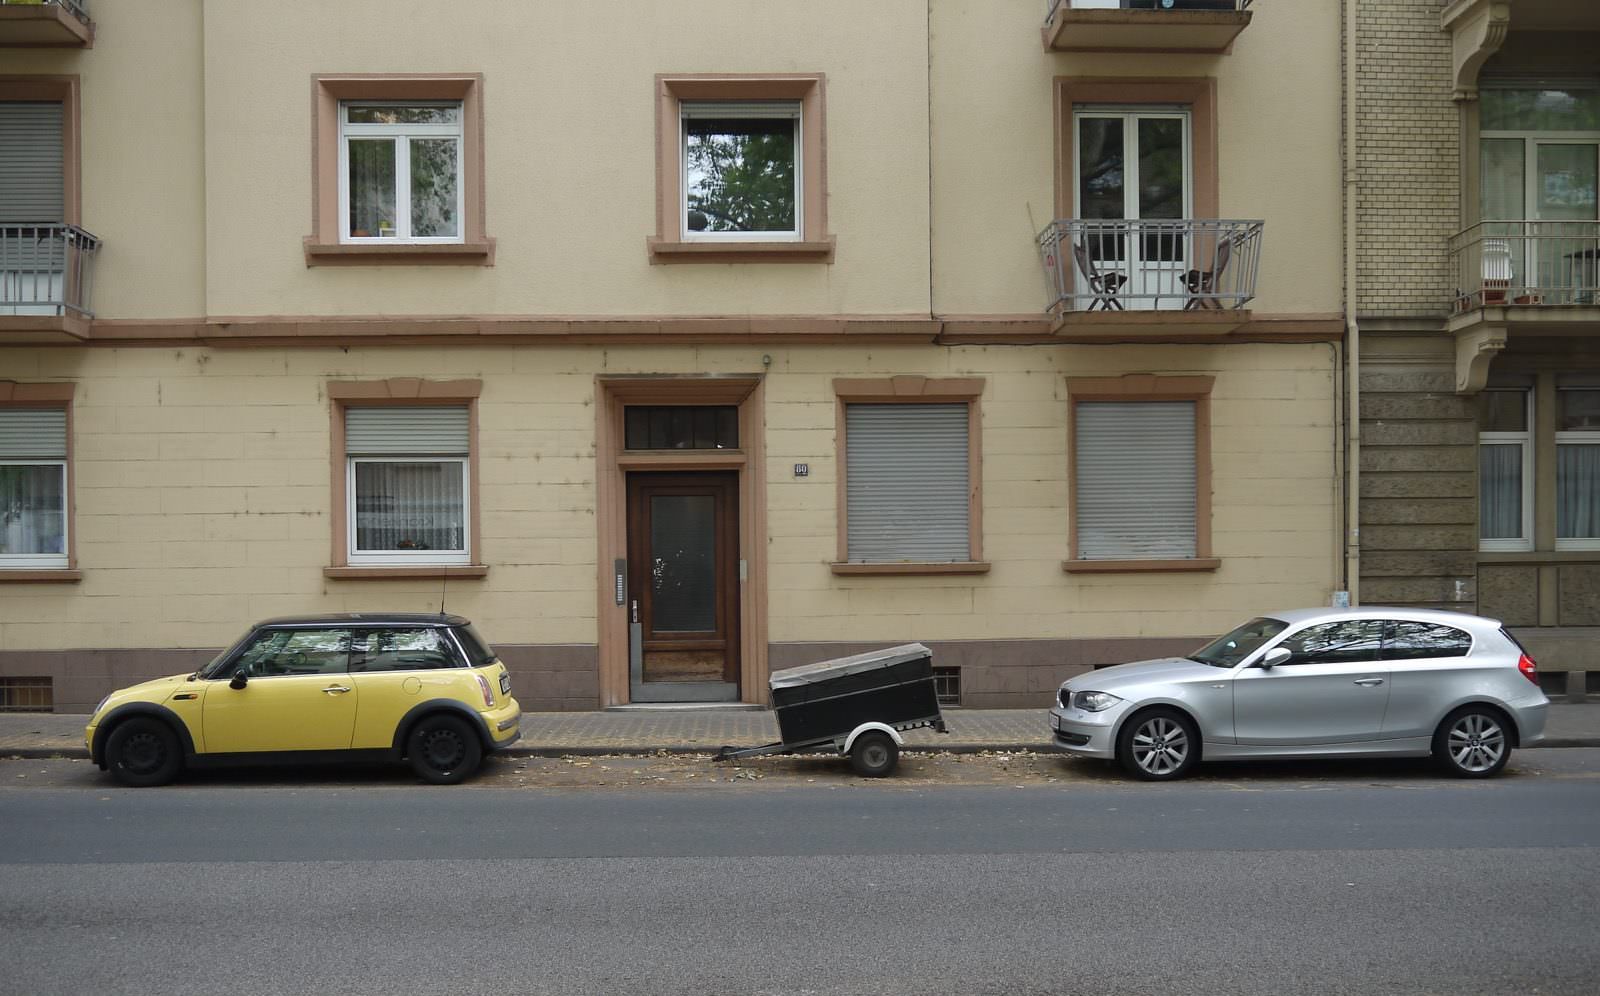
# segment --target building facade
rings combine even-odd
[[[1340,7],[1334,0],[1131,9],[1114,3],[932,0],[515,4],[216,0],[22,4],[0,3],[0,373],[0,674],[9,702],[83,712],[113,686],[198,666],[258,619],[298,612],[446,609],[470,617],[502,653],[527,708],[588,709],[641,701],[764,701],[771,669],[911,639],[932,645],[946,695],[968,706],[1033,706],[1080,669],[1177,651],[1269,608],[1326,603],[1349,588]],[[1448,342],[1437,300],[1421,338]]]
[[[1360,599],[1480,612],[1504,620],[1539,660],[1548,687],[1581,692],[1600,643],[1600,321],[1600,226],[1595,183],[1600,164],[1600,7],[1581,0],[1363,0],[1357,6],[1356,153],[1359,213],[1355,239],[1359,364]]]

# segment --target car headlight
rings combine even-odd
[[[1122,701],[1119,697],[1108,693],[1097,691],[1080,691],[1075,693],[1073,703],[1076,708],[1090,712],[1098,712],[1103,711]]]

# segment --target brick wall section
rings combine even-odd
[[[1448,339],[1438,336],[1427,339],[1371,339],[1371,358],[1363,364],[1361,379],[1360,528],[1361,602],[1477,611],[1476,425],[1473,398],[1455,394]]]
[[[1457,230],[1459,195],[1459,120],[1450,85],[1451,42],[1439,25],[1442,0],[1358,0],[1359,32],[1357,114],[1360,184],[1358,230],[1358,314],[1365,316],[1442,316],[1454,283],[1447,266],[1446,241]]]

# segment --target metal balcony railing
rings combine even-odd
[[[33,315],[71,315],[93,317],[89,306],[92,289],[93,259],[100,246],[100,239],[74,225],[0,223],[0,316]]]
[[[1181,219],[1069,219],[1055,221],[1036,238],[1052,299],[1047,311],[1194,310],[1242,309],[1255,295],[1263,222],[1247,220]]]
[[[1046,0],[1047,20],[1052,17],[1059,8],[1081,9],[1199,10],[1212,11],[1243,11],[1250,7],[1252,0]]]
[[[88,10],[90,0],[0,0],[0,6],[8,5],[15,6],[29,5],[34,6],[54,6],[59,7],[71,14],[85,24],[90,24],[90,18]]]
[[[1452,237],[1448,246],[1456,282],[1455,311],[1464,311],[1486,306],[1515,305],[1600,305],[1600,221],[1509,220],[1479,222]]]

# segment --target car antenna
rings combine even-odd
[[[445,615],[446,593],[447,589],[448,573],[441,574],[441,597],[439,613],[441,617]]]

